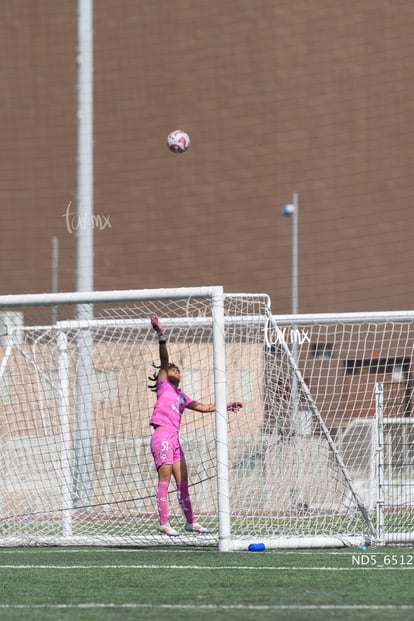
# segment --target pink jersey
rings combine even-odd
[[[193,400],[180,389],[175,387],[169,380],[161,381],[158,377],[157,382],[157,400],[150,421],[150,425],[155,426],[162,426],[179,432],[181,417],[184,410]]]

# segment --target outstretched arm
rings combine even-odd
[[[206,413],[215,411],[215,404],[203,404],[196,401],[192,401],[187,407],[189,409],[203,413]],[[227,411],[232,411],[230,412],[236,413],[242,408],[243,404],[239,401],[235,402],[227,403]]]
[[[158,335],[160,363],[161,367],[159,376],[161,381],[165,380],[168,374],[169,356],[167,347],[165,334],[158,317],[154,314],[151,318],[151,325]]]
[[[215,408],[214,404],[203,404],[196,401],[192,401],[188,406],[187,404],[187,408],[191,410],[203,413],[214,412]]]

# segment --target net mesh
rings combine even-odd
[[[96,309],[98,318],[86,324],[68,320],[65,325],[23,327],[13,330],[3,351],[1,405],[3,409],[0,458],[2,466],[2,533],[36,537],[61,535],[67,515],[71,517],[66,526],[73,535],[130,537],[155,534],[157,521],[155,494],[157,476],[149,446],[151,431],[148,423],[156,395],[148,387],[159,358],[157,341],[148,318],[155,313],[172,321],[176,318],[210,313],[208,300],[181,303],[168,300],[112,308]],[[217,513],[215,498],[215,447],[212,414],[206,422],[198,413],[187,410],[183,424],[183,444],[190,461],[194,505],[215,520]],[[177,327],[168,331],[170,356],[183,370],[183,383],[190,394],[196,393],[200,402],[213,402],[211,320],[208,329]],[[170,493],[172,523],[180,512],[173,488]],[[91,365],[85,365],[85,349]],[[68,392],[63,394],[65,380]]]
[[[92,543],[166,543],[168,539],[157,532],[156,473],[149,445],[151,433],[149,421],[156,397],[149,387],[159,356],[157,338],[148,318],[154,313],[160,317],[167,334],[170,358],[182,369],[182,389],[200,403],[214,403],[214,350],[211,299],[196,297],[94,305],[94,319],[78,322],[74,305],[59,306],[59,321],[50,324],[51,307],[8,309],[2,313],[0,380],[0,540],[10,542],[11,537],[27,544],[81,538]],[[224,297],[227,401],[242,400],[243,410],[227,414],[228,470],[231,537],[235,540],[319,536],[343,537],[369,532],[375,522],[376,480],[373,432],[376,381],[389,381],[393,389],[393,406],[401,417],[411,417],[412,403],[411,352],[412,335],[411,320],[331,319],[272,318],[267,295],[233,295]],[[182,418],[181,438],[189,469],[190,492],[196,516],[213,534],[204,537],[184,536],[178,540],[194,544],[218,542],[219,519],[216,442],[215,416],[186,410]],[[397,472],[412,470],[412,427],[405,425],[396,436],[391,425],[388,454],[399,452]],[[412,483],[407,474],[401,488],[396,485],[394,466],[387,497],[400,500],[404,494],[406,511],[412,511]],[[183,532],[183,518],[173,483],[169,492],[170,524]]]
[[[411,538],[414,538],[414,419],[411,413],[411,403],[395,383],[383,383],[383,409],[382,432],[380,436],[382,440],[382,466],[383,470],[382,489],[384,532],[396,534],[411,533]]]

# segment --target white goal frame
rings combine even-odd
[[[57,321],[53,324],[29,322],[9,331],[0,369],[1,381],[13,351],[24,334],[53,334],[57,344],[58,374],[53,387],[59,394],[59,421],[61,444],[59,459],[61,507],[58,512],[61,522],[61,534],[52,536],[8,530],[6,535],[0,530],[0,545],[158,545],[163,544],[218,545],[220,551],[247,550],[250,545],[268,548],[297,548],[334,547],[383,542],[380,513],[375,514],[362,498],[343,457],[344,443],[340,435],[335,439],[326,421],[326,405],[321,413],[318,397],[314,398],[305,376],[306,368],[300,354],[301,335],[307,326],[340,324],[346,326],[379,322],[413,322],[414,313],[369,313],[361,314],[276,316],[272,314],[268,296],[264,294],[225,294],[221,286],[148,290],[108,291],[0,296],[0,311],[10,309],[69,306],[74,309],[76,318]],[[77,380],[77,393],[87,395],[76,406],[87,431],[90,424],[91,406],[92,340],[88,340],[89,330],[105,328],[114,331],[128,329],[150,333],[147,313],[134,313],[134,304],[167,304],[171,302],[180,304],[181,314],[162,315],[163,324],[170,335],[185,329],[211,332],[213,398],[216,406],[214,418],[214,452],[208,456],[216,486],[217,533],[207,537],[181,536],[175,541],[159,534],[126,536],[109,534],[79,535],[73,527],[73,517],[78,507],[73,504],[73,467],[74,439],[70,418],[69,359],[67,333],[82,332],[82,339],[76,341],[77,363],[84,373]],[[258,431],[257,422],[262,416],[256,412],[251,437],[233,434],[237,420],[226,412],[229,383],[229,351],[233,359],[247,356],[251,372],[273,374],[273,378],[264,379],[264,408],[270,407],[279,418],[281,410],[289,419],[289,430]],[[114,305],[126,302],[132,310],[132,316],[127,315],[92,318],[94,305]],[[290,432],[293,421],[298,414],[307,414],[318,431],[313,439]],[[193,310],[186,315],[186,304],[197,299],[211,301],[208,312]],[[281,484],[288,486],[291,479],[290,500],[278,492],[279,476],[287,478]],[[81,482],[80,491],[84,506],[88,506],[90,489]],[[261,513],[251,514],[256,492],[260,494]],[[303,493],[319,496],[310,509]],[[236,301],[234,308],[250,309],[226,314],[228,304]],[[79,469],[88,469],[88,459],[81,455]],[[248,352],[253,337],[256,356],[249,358]],[[245,350],[234,346],[232,330],[241,343]],[[246,431],[249,420],[245,418],[240,427]],[[261,311],[251,310],[259,299]],[[28,365],[34,362],[22,351]],[[263,359],[258,370],[258,350]],[[329,506],[331,492],[337,497]],[[36,373],[46,376],[41,367]],[[283,391],[278,385],[283,379]]]
[[[97,303],[132,302],[139,300],[153,300],[196,298],[211,298],[211,320],[213,335],[214,367],[214,385],[216,434],[219,440],[216,445],[217,467],[217,492],[219,540],[220,549],[227,551],[230,547],[230,514],[228,480],[227,441],[226,381],[225,364],[225,338],[223,304],[224,295],[222,286],[177,288],[170,289],[113,291],[31,294],[0,296],[0,308],[50,305],[54,306],[72,304],[78,305],[80,318],[84,308]],[[59,545],[82,544],[101,545],[126,543],[122,540],[111,540],[105,537],[86,540],[73,535],[71,524],[71,496],[68,482],[70,470],[67,447],[71,445],[68,416],[68,398],[66,342],[62,329],[69,328],[73,325],[77,328],[93,328],[95,320],[64,321],[55,325],[59,333],[59,351],[60,412],[64,439],[62,459],[65,475],[63,480],[62,493],[68,508],[62,512],[62,538],[31,540],[17,536],[0,537],[0,545],[26,545],[30,544]],[[7,349],[0,370],[1,375],[13,345],[13,334],[11,330]],[[113,326],[125,326],[126,320],[113,320]],[[164,322],[165,328],[174,327],[174,322]],[[43,330],[43,326],[32,326],[29,328]],[[145,543],[138,539],[134,543]],[[165,542],[165,537],[159,541]]]

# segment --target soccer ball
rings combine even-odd
[[[175,130],[168,135],[167,140],[167,145],[170,150],[175,153],[181,153],[185,152],[188,148],[190,144],[190,140],[189,135],[185,132],[181,130]]]

